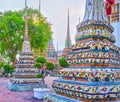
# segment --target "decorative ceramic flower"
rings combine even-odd
[[[90,75],[93,77],[94,75],[93,71]]]
[[[105,73],[103,71],[101,74],[101,77],[104,77],[105,75]]]
[[[84,76],[84,72],[81,72],[80,75],[80,77],[83,77]]]
[[[113,72],[112,75],[113,78],[115,76]]]
[[[79,90],[81,90],[81,87],[79,86],[76,88]]]
[[[72,74],[73,77],[75,75],[73,71]]]
[[[107,89],[106,87],[103,87],[102,90],[103,91],[105,92]]]

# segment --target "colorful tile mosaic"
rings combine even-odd
[[[77,35],[76,33],[75,39],[76,43],[72,46],[70,53],[68,54],[66,58],[71,67],[63,69],[58,73],[61,75],[61,78],[54,81],[53,83],[53,87],[55,91],[56,92],[56,96],[48,95],[52,97],[51,99],[47,96],[46,100],[52,100],[54,98],[58,97],[62,100],[58,95],[65,96],[63,97],[74,99],[77,101],[90,102],[95,102],[97,101],[102,102],[111,101],[116,102],[119,100],[120,94],[120,48],[119,48],[113,44],[116,42],[115,38],[112,33],[113,32],[113,28],[108,22],[106,14],[104,0],[87,0],[86,3],[85,15],[83,21],[79,24],[77,26]]]

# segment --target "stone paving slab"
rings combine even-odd
[[[0,102],[44,102],[33,97],[34,95],[33,96],[33,91],[25,92],[13,92],[9,90],[8,91],[7,84],[8,80],[9,82],[9,78],[0,78]],[[48,76],[45,78],[45,83],[49,86],[51,90],[53,90],[52,87],[52,81],[56,79],[56,77],[52,77]]]

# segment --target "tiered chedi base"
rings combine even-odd
[[[67,56],[67,60],[71,67],[73,68],[69,68],[61,71],[60,74],[62,77],[62,79],[55,80],[53,83],[53,87],[56,93],[56,95],[61,95],[61,96],[73,99],[86,101],[89,100],[104,100],[102,101],[110,100],[114,100],[116,101],[120,96],[119,94],[120,90],[120,49],[113,44],[115,40],[111,33],[112,32],[111,27],[112,26],[108,27],[102,26],[99,23],[97,26],[93,24],[90,24],[93,26],[89,26],[83,29],[83,27],[78,27],[80,32],[76,36],[76,43],[72,48],[70,52]],[[45,99],[51,100],[49,97]],[[55,99],[54,95],[52,98]],[[85,36],[80,36],[83,34]]]
[[[34,68],[34,61],[33,54],[28,52],[24,53],[23,52],[20,56],[19,60],[16,64],[15,72],[13,73],[13,77],[11,78],[9,84],[8,82],[8,87],[10,90],[17,91],[28,91],[33,89],[33,88],[41,86],[40,82],[41,83],[42,83],[42,79],[37,78],[37,73],[38,75],[39,71],[38,69]]]
[[[69,67],[71,68],[67,68],[60,71],[60,76],[61,74],[62,78],[54,81],[53,83],[53,87],[56,93],[57,94],[51,95],[49,95],[44,98],[47,100],[52,100],[56,99],[58,100],[67,99],[71,98],[76,100],[75,102],[79,101],[96,100],[103,100],[100,102],[104,102],[108,100],[118,100],[118,99],[120,96],[120,69],[111,68],[111,69],[105,67],[102,69],[98,67],[98,68],[93,67],[92,69],[89,67]],[[66,101],[64,102],[68,102],[70,101]],[[58,96],[61,95],[60,97]]]

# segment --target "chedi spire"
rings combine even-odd
[[[71,48],[71,44],[70,31],[69,18],[69,8],[68,11],[68,20],[67,24],[68,22],[67,27],[67,36],[65,42],[65,48]]]
[[[69,18],[69,8],[68,10],[68,16],[67,21],[68,19],[67,24],[67,34],[65,42],[65,48],[64,48],[62,56],[66,57],[66,56],[70,51],[71,45],[72,47],[70,35],[70,31]]]
[[[27,0],[25,0],[25,17],[24,15],[25,22],[25,26],[24,39],[22,48],[22,52],[31,52],[31,45],[29,41],[28,30],[28,20],[29,18],[27,10]]]

